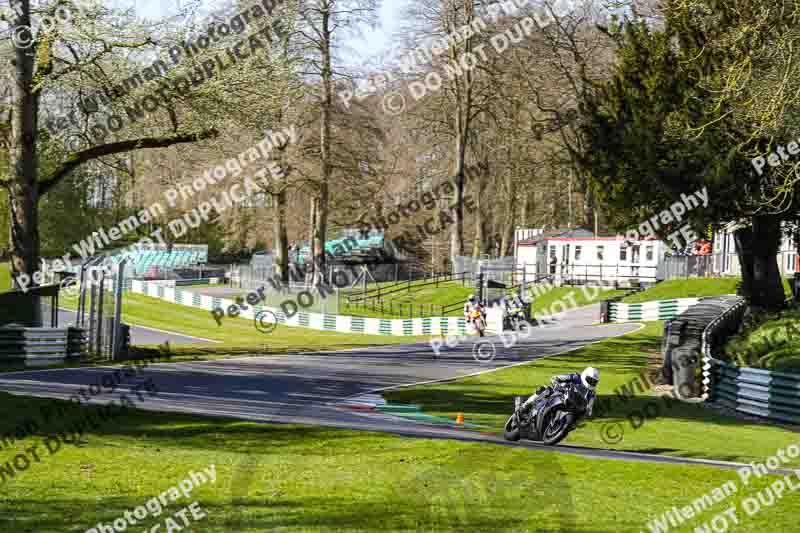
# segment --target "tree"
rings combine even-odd
[[[88,78],[122,51],[134,52],[154,43],[149,36],[144,35],[138,23],[101,7],[89,12],[73,9],[74,19],[63,25],[43,25],[34,36],[32,27],[36,15],[53,15],[62,2],[54,2],[32,13],[30,0],[18,0],[13,11],[2,16],[13,38],[4,43],[3,57],[6,63],[2,73],[10,80],[10,90],[0,116],[0,131],[8,157],[8,172],[0,178],[8,194],[11,223],[11,246],[12,274],[19,285],[19,276],[25,275],[38,282],[34,275],[39,266],[40,246],[39,223],[39,203],[41,198],[59,184],[74,170],[86,162],[134,150],[164,147],[211,138],[217,134],[213,128],[200,128],[181,131],[173,120],[174,129],[159,135],[142,135],[99,144],[72,151],[68,149],[54,162],[47,173],[41,173],[43,154],[39,152],[42,133],[41,114],[47,97],[57,98],[70,92],[69,82]],[[77,30],[83,25],[93,30],[84,32]],[[126,23],[135,31],[124,31]]]
[[[335,38],[343,32],[352,31],[360,23],[375,25],[375,15],[378,4],[377,0],[312,0],[301,4],[299,12],[302,22],[297,32],[297,39],[307,58],[304,74],[311,76],[319,81],[319,94],[317,98],[320,110],[319,125],[319,147],[320,174],[316,182],[317,195],[311,202],[312,229],[311,240],[313,259],[312,266],[321,270],[314,272],[314,283],[319,284],[325,275],[326,258],[325,253],[330,205],[330,183],[334,170],[332,149],[332,125],[334,109],[334,97],[333,93],[338,72],[334,67],[334,57],[337,46]]]
[[[581,132],[586,144],[580,163],[590,173],[593,192],[614,210],[614,225],[622,230],[640,224],[688,194],[706,187],[711,201],[706,209],[692,209],[685,218],[699,232],[710,223],[741,221],[743,227],[736,232],[737,249],[743,273],[743,287],[752,305],[772,310],[783,307],[784,297],[776,256],[781,237],[781,222],[797,218],[796,178],[777,172],[756,172],[750,159],[789,139],[797,124],[796,115],[790,108],[798,97],[797,80],[795,17],[799,8],[746,0],[732,4],[715,0],[703,0],[689,4],[680,0],[668,0],[663,3],[663,29],[653,27],[641,20],[627,19],[617,28],[607,30],[619,43],[618,63],[610,80],[594,84],[583,99]],[[675,221],[663,224],[657,232],[664,236],[674,231],[683,223]]]

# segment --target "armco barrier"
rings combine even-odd
[[[466,335],[466,325],[464,317],[440,317],[405,319],[386,319],[299,312],[291,317],[286,316],[281,309],[257,305],[251,306],[241,310],[239,317],[253,319],[260,311],[271,311],[276,316],[278,323],[296,327],[305,327],[319,330],[379,335],[406,336],[439,335]],[[210,311],[218,307],[225,309],[237,303],[233,300],[191,293],[178,287],[165,287],[156,283],[133,280],[131,288],[131,292],[161,299],[169,302]],[[214,321],[209,314],[209,321]]]
[[[705,328],[702,335],[703,371],[704,396],[708,401],[734,409],[740,412],[779,422],[800,424],[800,375],[796,375],[746,367],[739,367],[715,357],[726,339],[735,332],[742,319],[747,304],[742,301],[720,315]]]
[[[752,368],[742,368],[713,358],[708,361],[711,387],[709,401],[732,408],[740,412],[757,416],[780,422],[800,424],[800,375],[793,375]]]

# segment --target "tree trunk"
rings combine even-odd
[[[9,207],[11,218],[11,258],[12,274],[15,286],[20,287],[19,275],[32,279],[39,266],[40,243],[38,227],[38,203],[39,197],[37,167],[38,110],[39,96],[33,91],[34,47],[25,48],[15,47],[14,83],[11,90],[12,108],[10,164],[11,180],[9,187]],[[30,0],[22,0],[18,16],[12,25],[12,32],[18,27],[26,26],[30,28]]]
[[[466,150],[470,132],[471,119],[474,111],[472,95],[473,87],[473,74],[471,70],[466,70],[463,76],[453,81],[455,88],[453,95],[455,99],[454,140],[454,161],[456,185],[456,192],[455,205],[453,216],[454,222],[451,233],[451,264],[456,265],[455,257],[464,255],[464,191]],[[473,2],[466,2],[462,5],[452,1],[449,5],[449,22],[445,24],[445,29],[452,32],[463,25],[471,24],[475,19],[475,7]],[[452,41],[448,48],[448,57],[453,62],[457,62],[463,54],[471,53],[473,46],[473,39],[469,37],[463,42],[463,52],[460,45]],[[463,8],[463,19],[458,21],[458,14]]]
[[[527,185],[523,185],[523,191],[521,211],[521,219],[522,227],[528,229],[528,222],[530,206],[530,195],[532,194],[528,189]]]
[[[752,218],[752,227],[737,230],[734,235],[737,254],[739,257],[742,274],[742,292],[748,300],[751,306],[768,311],[776,311],[782,309],[785,304],[785,297],[782,280],[777,261],[777,256],[780,246],[782,233],[779,218],[774,216],[757,216]]]
[[[477,181],[476,188],[475,211],[474,215],[475,221],[475,239],[473,245],[472,256],[477,259],[484,253],[489,244],[487,241],[487,218],[484,214],[487,207],[484,202],[487,176],[481,168],[479,171],[472,173]]]
[[[289,282],[288,238],[286,224],[286,192],[285,189],[273,196],[275,203],[274,231],[275,235],[276,263],[279,277],[284,284]]]
[[[312,197],[311,202],[310,215],[309,254],[306,260],[304,271],[306,275],[306,282],[313,281],[316,275],[315,269],[315,265],[313,260],[314,256],[316,236],[318,198]]]
[[[592,194],[584,184],[583,203],[583,228],[594,228],[594,208]]]
[[[451,237],[451,258],[452,264],[456,264],[456,257],[464,255],[464,240],[463,236],[464,216],[463,206],[464,200],[465,143],[460,133],[457,133],[455,143],[455,176],[456,186],[453,217],[454,222],[452,226]],[[456,128],[458,132],[461,128],[461,115],[459,111],[456,122]]]
[[[332,31],[330,27],[330,11],[327,7],[322,13],[322,28],[321,37],[322,59],[322,75],[323,97],[321,117],[321,132],[320,136],[321,148],[321,165],[322,177],[319,189],[319,198],[315,228],[315,235],[313,252],[316,268],[314,280],[315,285],[322,283],[326,275],[326,264],[325,249],[327,226],[329,195],[329,182],[332,171],[330,148],[331,144],[331,119],[333,95],[331,45]]]
[[[513,172],[508,170],[505,177],[507,194],[505,212],[501,228],[501,233],[500,256],[505,257],[513,254],[516,206],[517,204],[517,190]]]

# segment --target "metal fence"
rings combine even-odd
[[[433,287],[437,288],[443,284],[452,283],[463,283],[468,279],[464,273],[456,274],[430,272],[412,279],[387,284],[369,285],[364,288],[355,288],[339,292],[340,300],[339,305],[343,312],[356,315],[360,312],[369,311],[377,313],[412,318],[442,316],[452,314],[463,306],[463,301],[440,305],[434,304],[419,304],[386,300],[385,297],[395,294],[410,293],[412,289],[416,290],[427,287]]]
[[[562,264],[555,268],[555,274],[550,273],[557,285],[584,285],[625,286],[630,287],[642,285],[653,284],[657,281],[657,275],[658,267],[654,265],[623,265],[619,264],[613,265],[591,264]]]
[[[718,269],[720,265],[719,258],[713,255],[706,255],[704,256],[674,256],[666,257],[659,273],[659,278],[665,280],[680,278],[701,277],[709,277],[717,275],[721,275]]]
[[[402,263],[381,263],[379,264],[332,264],[327,266],[326,279],[332,282],[343,273],[347,275],[353,285],[365,285],[374,287],[376,283],[381,283],[414,280],[427,273],[414,269],[411,265]],[[252,290],[270,283],[276,277],[276,265],[270,261],[262,260],[248,264],[232,266],[229,270],[232,286]],[[309,276],[308,280],[302,265],[291,264],[289,271],[289,277],[292,283],[312,283]]]
[[[741,270],[738,256],[734,253],[715,253],[702,256],[693,255],[683,256],[672,256],[664,258],[663,267],[659,272],[659,279],[673,279],[678,278],[703,277],[741,276]],[[782,251],[777,254],[778,268],[782,276],[790,276],[798,271],[798,253]]]
[[[105,258],[101,257],[85,264],[80,271],[79,276],[76,326],[86,331],[87,347],[87,354],[98,358],[112,360],[124,356],[129,344],[129,328],[121,323],[121,314],[125,282],[126,260],[108,269],[100,266]]]
[[[454,272],[462,273],[467,275],[468,279],[475,279],[479,273],[484,273],[484,281],[492,281],[505,284],[511,286],[519,283],[519,279],[524,275],[524,269],[517,268],[514,257],[508,257],[493,259],[479,259],[469,256],[459,256],[455,258]]]

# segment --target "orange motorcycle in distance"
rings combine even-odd
[[[479,308],[474,308],[470,313],[469,317],[470,321],[477,332],[478,332],[479,336],[483,337],[485,332],[486,324],[485,318],[481,309]]]

